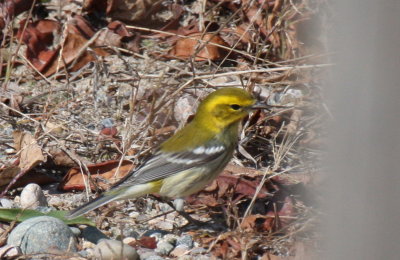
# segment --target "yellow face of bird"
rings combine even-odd
[[[240,120],[246,116],[251,111],[251,106],[255,104],[256,100],[246,91],[242,89],[234,88],[223,88],[218,90],[217,90],[209,95],[203,100],[199,106],[197,114],[196,113],[197,120],[200,120],[204,122],[208,119],[208,124],[212,124],[213,127],[224,128],[231,124]]]

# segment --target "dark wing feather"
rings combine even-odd
[[[139,168],[127,176],[114,187],[122,187],[151,182],[166,178],[179,172],[209,163],[212,161],[225,154],[227,151],[226,146],[221,145],[202,148],[185,152],[173,153],[165,153],[157,152]],[[197,153],[193,152],[197,150]],[[201,153],[202,149],[204,152]]]

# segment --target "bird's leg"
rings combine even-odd
[[[155,197],[157,200],[161,202],[166,203],[172,208],[180,215],[184,218],[191,224],[198,225],[196,226],[201,226],[207,224],[207,222],[203,222],[195,219],[191,217],[188,213],[185,212],[183,207],[184,205],[184,200],[180,198],[179,199],[175,199],[174,202],[171,202],[170,200],[158,197]]]
[[[172,203],[169,199],[167,202],[168,206],[169,205],[175,210],[190,223],[195,225],[200,226],[207,224],[207,222],[200,221],[193,218],[186,212],[184,210],[184,200],[181,198],[177,198],[179,199],[175,199]]]

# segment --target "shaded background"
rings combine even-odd
[[[399,82],[400,70],[400,1],[375,1],[371,0],[361,1],[350,1],[342,0],[334,2],[335,24],[328,43],[330,49],[336,52],[333,62],[337,64],[327,82],[327,90],[335,120],[331,126],[331,140],[327,162],[329,167],[329,186],[328,190],[326,243],[327,249],[326,256],[322,259],[399,259],[400,251],[399,239],[400,229],[400,174],[399,170],[400,156],[400,86]]]

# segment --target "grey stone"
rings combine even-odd
[[[173,210],[173,209],[169,204],[165,203],[161,203],[158,205],[161,211],[163,212],[167,212]]]
[[[158,255],[153,251],[155,250],[151,249],[139,247],[137,250],[137,252],[142,260],[146,259],[151,256],[156,255]]]
[[[82,250],[78,252],[78,253],[81,257],[88,258],[90,255],[88,251],[86,250]]]
[[[138,239],[140,235],[135,229],[131,228],[124,228],[122,234],[125,237],[132,237],[137,239],[137,237]]]
[[[34,209],[40,206],[48,206],[46,198],[41,188],[38,184],[37,184],[32,183],[25,186],[21,193],[20,200],[21,207],[24,208]]]
[[[168,221],[157,221],[159,222],[155,223],[158,229],[159,228],[163,230],[172,230],[174,226],[173,223],[172,223]]]
[[[74,235],[68,226],[63,222],[57,218],[46,216],[37,217],[31,218],[19,224],[11,233],[8,238],[7,243],[9,245],[19,246],[24,254],[45,253],[52,249],[63,251],[71,251],[76,252],[76,241]]]
[[[63,206],[65,202],[64,201],[64,200],[57,196],[51,196],[53,197],[49,198],[48,203],[49,205],[58,207]]]
[[[81,235],[81,230],[78,228],[74,227],[70,227],[70,229],[75,236],[77,237]]]
[[[139,233],[134,230],[133,228],[129,227],[114,227],[110,229],[110,230],[114,238],[115,237],[117,240],[121,240],[126,237],[132,237],[137,238],[139,237]]]
[[[162,240],[167,242],[173,245],[176,245],[177,240],[179,237],[177,235],[173,234],[166,234],[162,239]]]
[[[114,120],[111,118],[105,118],[107,119],[103,119],[101,122],[102,129],[103,128],[109,128],[114,126]]]
[[[98,243],[94,249],[94,255],[96,259],[109,260],[125,259],[134,260],[138,260],[140,259],[138,254],[134,248],[121,242],[122,241],[113,240],[109,240],[103,239]]]
[[[99,243],[101,239],[109,239],[107,236],[98,229],[96,227],[90,226],[88,226],[83,229],[81,234],[82,238],[95,244]]]
[[[167,255],[174,249],[174,245],[171,244],[166,241],[162,240],[157,243],[157,247],[154,251],[162,255]]]
[[[188,235],[183,235],[177,239],[176,244],[177,246],[182,245],[183,245],[189,248],[189,249],[193,248],[194,244],[192,236]]]
[[[0,198],[0,208],[14,208],[16,207],[15,203],[11,200],[4,198]]]

